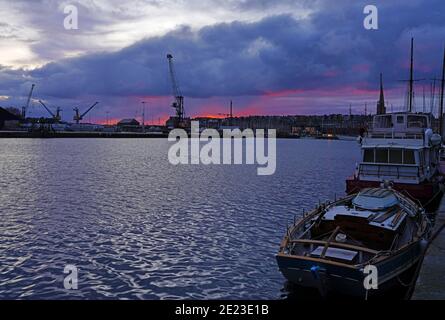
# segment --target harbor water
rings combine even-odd
[[[275,175],[258,177],[256,165],[171,165],[167,158],[169,142],[163,139],[1,139],[0,147],[0,299],[190,299],[282,299],[287,297],[285,281],[278,269],[275,257],[286,227],[304,209],[311,209],[321,200],[344,194],[346,176],[351,175],[359,156],[359,147],[356,142],[303,139],[277,141],[277,166]],[[78,290],[64,289],[64,267],[71,264],[78,268]]]

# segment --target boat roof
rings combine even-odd
[[[324,220],[335,220],[339,218],[363,219],[368,224],[376,227],[394,231],[398,229],[404,220],[409,214],[409,212],[401,206],[401,203],[393,190],[382,188],[364,188],[352,200],[352,205],[336,205],[329,207],[323,217]]]
[[[396,230],[402,225],[403,221],[407,216],[406,211],[401,211],[400,219],[395,219],[399,210],[397,208],[377,211],[365,210],[359,210],[345,206],[335,206],[330,208],[323,217],[323,220],[328,220],[332,221],[336,220],[336,217],[349,217],[355,219],[360,218],[365,220],[369,225],[388,230]]]
[[[368,210],[381,210],[389,208],[396,205],[400,202],[392,190],[388,189],[378,188],[365,188],[352,200],[352,204],[357,207]]]

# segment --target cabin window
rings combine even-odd
[[[402,158],[402,150],[400,149],[390,149],[389,152],[389,163],[400,164],[402,164],[403,163]]]
[[[403,124],[404,122],[404,116],[397,116],[397,123],[399,124]]]
[[[404,160],[404,164],[415,164],[415,160],[414,151],[412,150],[404,150],[403,158]]]
[[[373,163],[374,161],[374,149],[371,149],[367,148],[369,149],[364,149],[364,155],[363,160],[364,162],[368,162]]]
[[[392,116],[390,115],[386,115],[382,116],[376,116],[375,119],[375,127],[378,128],[390,128],[393,126],[392,121]]]
[[[375,156],[376,160],[374,160],[378,163],[388,163],[388,149],[382,149],[378,148],[380,149],[376,149]]]
[[[427,118],[424,116],[412,115],[408,115],[408,117],[407,124],[408,128],[426,128],[427,126]]]

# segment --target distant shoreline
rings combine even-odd
[[[0,139],[3,138],[51,138],[145,138],[168,138],[168,133],[155,133],[121,132],[72,132],[68,131],[50,132],[38,132],[16,131],[0,131]],[[276,138],[283,139],[316,139],[316,137],[307,136],[299,137],[300,136],[287,135],[278,133]],[[340,135],[332,139],[324,139],[327,140],[355,140],[355,136]]]
[[[51,132],[38,132],[16,131],[0,131],[0,138],[167,138],[169,134],[163,133],[144,133],[122,132],[71,132],[67,131]]]

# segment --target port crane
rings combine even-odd
[[[172,93],[175,100],[172,105],[176,112],[176,121],[175,126],[178,127],[184,126],[184,98],[179,88],[179,87],[174,67],[173,62],[173,58],[172,54],[167,54],[168,63],[169,67],[169,72],[172,85]]]
[[[60,111],[61,113],[61,108],[59,107],[57,107],[56,112],[56,114],[54,114],[40,99],[39,102],[48,112],[56,122],[60,122],[61,118]]]
[[[28,95],[27,101],[24,107],[22,107],[22,118],[25,119],[26,117],[27,112],[29,107],[32,96],[33,91],[35,86],[35,84],[32,84],[31,87],[30,91]]]
[[[82,118],[95,107],[99,102],[96,102],[91,106],[82,114],[80,114],[79,110],[80,109],[76,107],[72,109],[75,111],[75,116],[73,118],[74,122],[75,120],[78,125],[80,121],[84,119]]]

